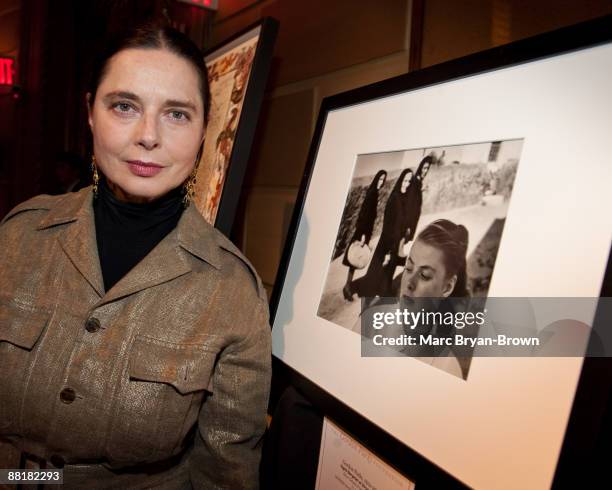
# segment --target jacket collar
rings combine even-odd
[[[62,248],[75,266],[99,295],[103,304],[185,274],[191,270],[185,251],[203,260],[217,269],[221,269],[221,258],[214,228],[206,222],[193,204],[184,211],[175,229],[162,239],[150,253],[105,294],[104,290],[96,239],[92,187],[90,186],[76,193],[65,194],[58,199],[36,228],[42,230],[58,225],[72,223],[61,232],[59,239]]]

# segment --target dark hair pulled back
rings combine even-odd
[[[457,274],[457,280],[454,288],[451,297],[462,297],[469,296],[467,285],[466,257],[468,242],[468,231],[464,226],[445,219],[439,219],[428,225],[419,235],[417,239],[422,241],[431,246],[436,248],[442,252],[448,277]]]
[[[108,69],[109,60],[120,51],[127,49],[165,49],[190,62],[198,74],[204,112],[204,121],[207,125],[210,108],[210,93],[207,70],[203,54],[188,36],[173,28],[156,23],[147,23],[124,32],[113,38],[100,53],[94,62],[89,85],[89,91],[91,95],[90,104],[95,100],[97,90]]]

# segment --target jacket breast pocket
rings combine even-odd
[[[143,381],[159,382],[169,384],[178,392],[184,395],[195,391],[204,390],[212,391],[212,374],[216,357],[216,351],[210,347],[194,344],[176,344],[144,336],[138,336],[135,340],[130,357],[129,368],[130,378]]]
[[[0,391],[2,399],[0,406],[0,431],[5,434],[15,431],[20,415],[19,411],[26,387],[26,376],[34,359],[32,352],[47,324],[49,316],[47,312],[36,310],[30,311],[0,302]]]
[[[133,463],[159,460],[178,453],[187,434],[197,421],[199,409],[207,393],[214,390],[212,382],[217,352],[209,346],[173,343],[138,335],[132,346],[127,367],[128,374],[118,395],[112,432],[107,448],[109,459],[117,463]]]
[[[0,342],[5,342],[30,351],[41,335],[48,320],[48,313],[36,310],[30,311],[12,306],[0,304]]]

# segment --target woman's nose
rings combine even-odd
[[[403,275],[401,283],[402,283],[402,288],[404,293],[407,292],[411,293],[413,292],[415,288],[414,279],[414,273],[410,273],[409,271],[405,269]]]
[[[159,131],[157,122],[157,118],[146,114],[140,119],[136,139],[136,143],[148,150],[152,150],[159,146]]]

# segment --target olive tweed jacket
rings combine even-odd
[[[104,291],[96,243],[91,186],[76,193],[57,196],[40,195],[23,203],[10,212],[0,224],[0,442],[0,450],[15,449],[46,461],[47,467],[64,467],[64,488],[257,488],[258,470],[271,373],[270,333],[266,296],[259,277],[237,248],[203,219],[193,205],[185,210],[176,228],[110,290]]]

